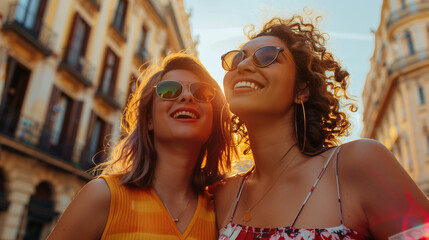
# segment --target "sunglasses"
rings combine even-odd
[[[252,57],[254,65],[258,67],[266,67],[273,63],[277,58],[280,52],[284,50],[282,47],[276,46],[265,46],[258,49],[254,52]],[[227,71],[231,71],[237,68],[238,64],[244,60],[245,55],[245,51],[241,50],[232,50],[221,56],[222,62],[222,67]]]
[[[155,84],[154,88],[158,96],[164,100],[174,100],[178,98],[182,94],[184,86],[187,85],[192,96],[196,101],[209,103],[214,99],[216,90],[214,87],[207,83],[199,82],[195,82],[185,85],[178,81],[172,80],[167,80],[159,82],[156,86]]]

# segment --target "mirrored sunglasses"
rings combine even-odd
[[[258,67],[266,67],[273,63],[277,58],[280,52],[284,50],[282,47],[276,46],[265,46],[258,49],[254,52],[252,57],[254,65]],[[227,71],[231,71],[237,68],[238,64],[244,60],[245,56],[245,51],[241,50],[232,50],[221,56],[222,62],[222,67]]]
[[[184,86],[188,86],[188,89],[192,96],[196,101],[203,102],[210,102],[214,99],[216,90],[214,87],[207,83],[199,82],[195,82],[188,84],[182,84],[181,82],[173,80],[164,80],[155,85],[156,92],[159,97],[164,100],[174,100],[178,98],[182,94]]]

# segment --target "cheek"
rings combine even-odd
[[[227,72],[224,77],[223,85],[226,99],[229,101],[230,99],[231,94],[233,86],[232,87],[232,82],[233,74],[231,72]]]

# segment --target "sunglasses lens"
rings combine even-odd
[[[279,51],[275,46],[267,46],[259,49],[254,53],[253,58],[255,65],[259,66],[260,67],[264,67],[269,65],[277,58]]]
[[[182,91],[182,87],[183,88],[181,83],[176,81],[161,81],[163,82],[159,82],[156,87],[156,91],[159,97],[160,97],[163,99],[175,99],[179,97]]]
[[[197,100],[203,102],[209,102],[214,99],[215,95],[215,90],[211,85],[204,83],[199,82],[195,82],[190,85],[190,90],[193,97]]]
[[[228,71],[237,67],[240,62],[242,61],[243,57],[243,53],[242,51],[234,50],[227,53],[223,56],[222,67],[226,70]]]

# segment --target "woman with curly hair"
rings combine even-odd
[[[344,109],[344,103],[354,112],[357,108],[347,91],[349,74],[325,47],[325,37],[312,23],[306,23],[299,15],[288,19],[275,18],[265,24],[261,32],[248,34],[249,40],[238,50],[230,51],[222,56],[222,66],[227,71],[224,78],[224,88],[231,111],[235,114],[233,130],[245,140],[254,158],[254,166],[247,173],[226,179],[216,187],[215,202],[220,239],[383,239],[429,221],[429,203],[425,196],[386,148],[374,140],[363,139],[340,145],[339,138],[347,135],[350,123]]]
[[[101,165],[102,175],[85,186],[75,198],[66,210],[48,239],[216,239],[217,231],[213,200],[206,188],[222,178],[224,174],[230,167],[231,151],[235,149],[230,145],[231,137],[225,130],[231,119],[219,116],[226,101],[218,84],[196,58],[182,53],[171,55],[164,59],[161,66],[150,66],[141,76],[141,81],[129,101],[124,115],[122,128],[125,135],[115,147],[111,156],[111,160]]]

